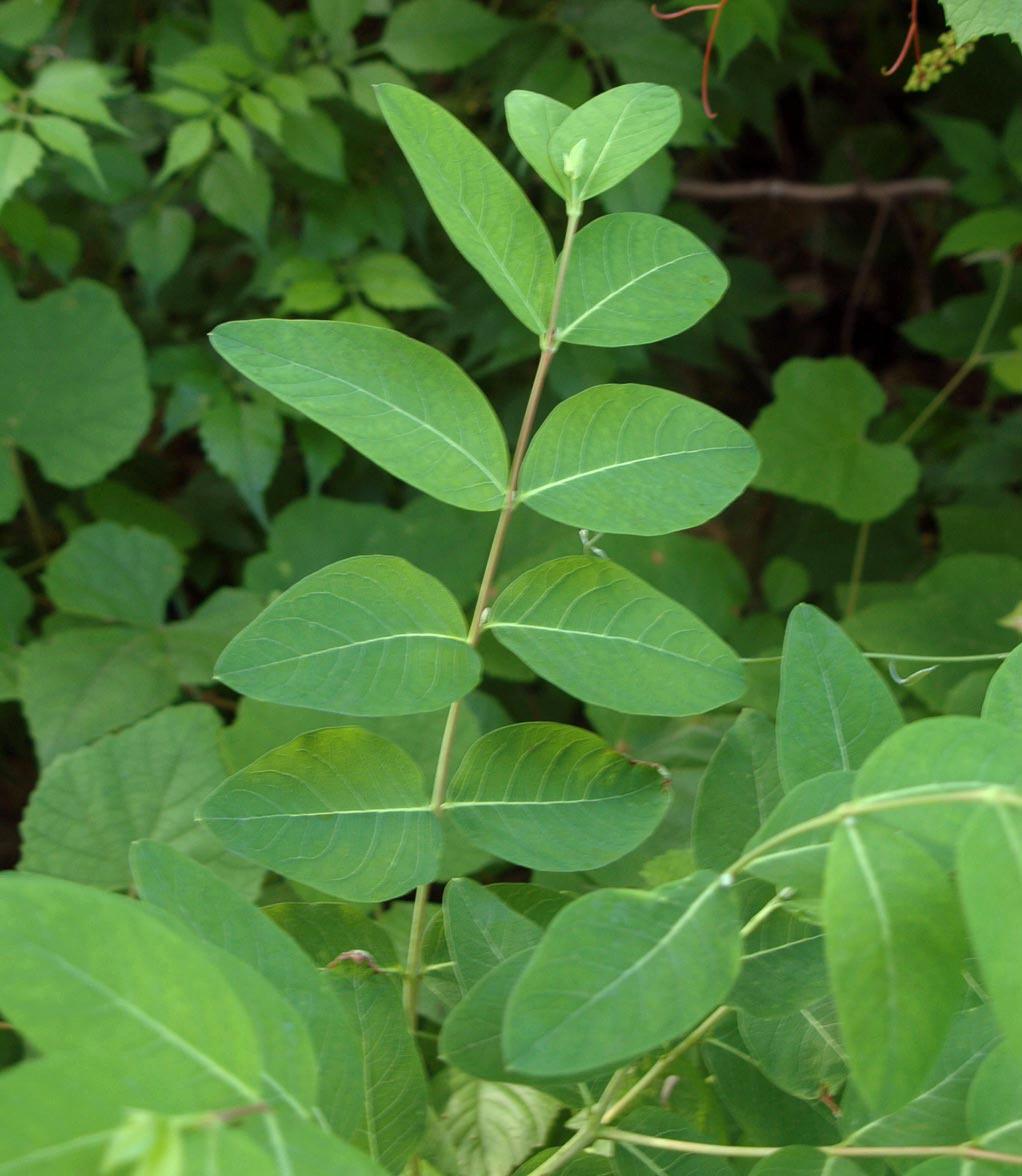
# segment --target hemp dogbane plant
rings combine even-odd
[[[905,721],[889,687],[841,628],[806,604],[791,612],[781,658],[777,721],[734,704],[751,695],[742,659],[694,614],[612,560],[617,536],[660,536],[707,522],[748,486],[760,464],[751,436],[713,408],[665,388],[603,383],[568,397],[538,423],[547,373],[560,346],[623,347],[660,340],[694,325],[725,293],[727,273],[689,231],[656,216],[621,212],[584,221],[589,201],[625,178],[673,138],[681,115],[673,89],[637,83],[608,91],[575,110],[536,93],[511,93],[507,125],[522,156],[564,201],[566,221],[558,257],[542,219],[506,170],[453,116],[417,92],[388,84],[376,90],[383,114],[451,241],[536,339],[536,369],[513,451],[480,388],[445,354],[392,330],[352,322],[259,320],[228,323],[213,331],[214,348],[244,376],[426,495],[493,518],[493,537],[469,617],[441,582],[402,558],[366,554],[327,565],[281,593],[222,653],[219,679],[251,699],[321,712],[323,726],[268,752],[221,783],[200,808],[201,820],[229,852],[286,878],[293,898],[260,910],[199,863],[156,841],[136,842],[130,862],[138,901],[31,874],[0,880],[1,1010],[44,1057],[15,1067],[4,1088],[25,1105],[0,1171],[506,1176],[513,1171],[608,1176],[655,1171],[726,1176],[733,1158],[763,1174],[855,1176],[859,1158],[941,1173],[1003,1171],[1022,1164],[1022,947],[1005,931],[1022,901],[1022,658],[998,653],[966,659],[999,661],[980,716]],[[678,823],[684,797],[664,767],[577,725],[478,720],[473,693],[490,658],[510,658],[627,730],[718,710],[725,720],[695,797],[689,853]],[[580,532],[580,551],[505,572],[508,537],[530,512]],[[450,873],[450,860],[509,864],[533,879],[488,886]],[[620,861],[660,835],[663,852],[645,856],[644,888],[612,886]],[[407,748],[408,732],[437,748],[431,783]],[[421,717],[447,711],[441,732]]]

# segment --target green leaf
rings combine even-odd
[[[156,631],[139,631],[120,626],[72,629],[29,645],[19,657],[19,677],[21,698],[39,761],[43,766],[60,753],[71,751],[114,729],[128,725],[171,703],[178,693],[178,682]]]
[[[250,167],[228,151],[216,152],[203,169],[199,179],[199,194],[202,202],[212,215],[250,238],[259,246],[265,245],[273,198],[270,176],[257,160]]]
[[[744,847],[774,809],[781,795],[773,726],[764,716],[752,711],[744,711],[719,743],[701,779],[693,817],[692,846],[697,866],[724,871],[739,857]]]
[[[131,900],[54,879],[8,875],[0,880],[0,936],[6,961],[0,981],[0,1000],[6,1014],[37,1050],[101,1049],[110,1072],[129,1073],[144,1066],[145,1074],[158,1075],[163,1092],[158,1110],[193,1110],[251,1104],[261,1101],[260,1052],[250,1020],[216,962],[198,944],[175,933]]]
[[[572,111],[571,107],[548,96],[525,90],[513,90],[505,98],[504,106],[509,135],[521,154],[539,175],[559,194],[566,197],[569,193],[566,177],[551,159],[548,148],[551,135]]]
[[[238,160],[250,168],[253,164],[254,159],[252,137],[247,126],[236,117],[228,112],[223,111],[217,116],[216,123],[217,132]]]
[[[781,1017],[767,1019],[741,1014],[738,1021],[740,1032],[754,1060],[763,1072],[777,1087],[796,1097],[815,1100],[822,1090],[840,1090],[847,1076],[847,1064],[833,998],[829,994]]]
[[[828,991],[823,935],[817,929],[796,922],[781,934],[794,936],[764,943],[744,954],[740,978],[729,996],[729,1003],[743,1014],[768,1020],[783,1017],[796,1012],[826,995]]]
[[[239,99],[239,110],[246,122],[265,134],[274,142],[279,142],[281,137],[282,113],[280,109],[271,98],[252,90],[246,90]]]
[[[750,1176],[862,1176],[862,1169],[852,1161],[843,1157],[830,1157],[819,1151],[803,1146],[784,1147],[773,1155],[759,1161],[751,1171]]]
[[[494,966],[471,987],[444,1020],[438,1046],[441,1057],[451,1066],[475,1077],[494,1082],[509,1082],[515,1079],[508,1071],[501,1051],[501,1030],[510,996],[533,953],[531,947],[511,955]],[[537,942],[540,932],[535,928]]]
[[[1022,645],[1011,653],[998,669],[991,680],[984,700],[982,714],[983,718],[1017,728],[1022,724]]]
[[[343,182],[346,177],[344,157],[344,142],[340,130],[332,119],[321,110],[313,109],[303,114],[284,112],[281,130],[281,146],[284,154],[305,171],[332,181]]]
[[[553,167],[567,176],[566,160],[570,160],[572,174],[569,178],[573,201],[582,202],[615,186],[670,141],[681,122],[681,108],[677,92],[672,87],[645,83],[633,83],[605,91],[570,113],[550,136],[548,151]]]
[[[168,600],[183,574],[183,561],[179,552],[168,540],[137,527],[123,527],[113,522],[100,522],[79,528],[49,562],[42,579],[52,604],[65,612],[143,627],[158,625],[163,620]]]
[[[181,207],[160,207],[151,209],[132,223],[128,231],[127,240],[129,259],[139,275],[150,299],[154,299],[159,290],[180,268],[189,254],[194,236],[195,224],[189,213]]]
[[[510,999],[502,1040],[510,1069],[536,1075],[569,1075],[624,1061],[670,1042],[722,1002],[739,972],[741,948],[736,905],[716,876],[703,873],[649,892],[607,889],[583,896],[556,915]]]
[[[711,407],[667,390],[638,384],[603,384],[579,393],[555,407],[536,434],[523,463],[518,499],[548,517],[575,527],[621,534],[657,535],[694,527],[715,516],[747,487],[758,466],[758,452],[745,430]]]
[[[959,44],[987,35],[1007,34],[1022,48],[1022,14],[1011,0],[941,0],[948,22],[955,33]]]
[[[444,890],[443,907],[444,935],[450,951],[456,977],[462,989],[466,992],[507,959],[535,946],[542,935],[538,925],[503,902],[493,890],[463,877],[449,882]]]
[[[18,49],[24,49],[42,37],[55,19],[60,8],[60,0],[6,0],[0,7],[0,42]]]
[[[486,625],[504,645],[545,678],[583,701],[628,713],[648,715],[682,715],[705,712],[739,697],[745,688],[742,667],[735,654],[690,612],[611,562],[586,555],[554,560],[520,576],[496,599]]]
[[[388,741],[357,727],[314,731],[268,753],[224,782],[201,807],[200,817],[230,851],[329,894],[355,901],[372,902],[394,898],[436,877],[439,865],[440,827],[430,808],[422,773],[406,753]]]
[[[152,407],[141,336],[123,311],[113,290],[92,281],[78,281],[34,301],[0,300],[0,332],[5,340],[4,379],[0,385],[0,443],[16,446],[32,454],[49,480],[73,489],[98,480],[129,456],[148,428]],[[44,386],[46,396],[35,394]]]
[[[0,130],[0,207],[2,207],[18,187],[34,174],[43,159],[43,152],[36,140],[23,131]]]
[[[598,347],[622,347],[655,342],[686,331],[704,317],[722,299],[729,282],[727,271],[709,249],[688,230],[664,218],[640,212],[620,212],[599,218],[584,227],[575,240],[559,314],[557,336],[561,342]]]
[[[391,330],[351,323],[258,320],[224,324],[210,336],[217,351],[243,374],[412,485],[454,505],[473,510],[497,510],[503,503],[507,477],[507,444],[495,414],[476,385],[443,353]]]
[[[595,869],[616,860],[643,842],[662,820],[670,799],[657,766],[637,762],[617,753],[591,732],[554,723],[524,723],[487,733],[469,750],[450,785],[445,812],[452,825],[472,843],[505,860],[534,869],[568,872]]]
[[[350,274],[367,299],[383,309],[398,310],[420,309],[444,305],[433,289],[427,276],[409,258],[397,253],[377,252],[362,255],[354,261]]]
[[[1022,208],[1016,207],[986,209],[971,215],[958,222],[943,236],[934,253],[935,260],[951,256],[959,257],[973,253],[991,251],[1009,253],[1022,242]]]
[[[778,371],[774,383],[775,402],[763,409],[750,431],[762,454],[762,465],[755,481],[756,486],[802,501],[826,507],[848,522],[872,521],[891,515],[915,490],[920,470],[910,450],[902,444],[877,444],[866,437],[867,424],[882,412],[887,398],[873,376],[856,361],[842,358],[819,360],[792,359]]]
[[[262,872],[231,856],[194,819],[196,809],[220,782],[224,773],[218,750],[220,723],[211,707],[188,705],[165,710],[119,733],[106,736],[90,746],[65,754],[44,770],[26,808],[21,827],[22,852],[19,868],[106,888],[123,889],[129,886],[128,851],[133,841],[151,836],[209,865],[213,871],[249,895],[258,888]]]
[[[213,144],[213,132],[211,122],[206,119],[191,119],[180,123],[174,128],[169,138],[163,164],[155,179],[155,184],[161,184],[175,174],[198,163],[209,151]]]
[[[719,1157],[687,1154],[650,1145],[638,1145],[632,1142],[618,1141],[614,1146],[613,1169],[616,1176],[649,1176],[650,1172],[658,1176],[732,1176],[733,1170],[726,1160]],[[694,1128],[688,1115],[677,1113],[662,1106],[643,1106],[627,1115],[619,1124],[621,1129],[654,1138],[712,1143],[701,1131]]]
[[[425,195],[452,242],[520,321],[540,336],[545,332],[553,293],[554,267],[553,248],[545,225],[518,185],[489,151],[461,123],[437,104],[405,87],[391,84],[378,86],[376,92],[383,115],[423,188]]]
[[[931,856],[906,837],[866,820],[842,825],[834,836],[828,862],[823,905],[828,965],[853,1078],[875,1112],[892,1112],[920,1092],[965,994],[962,973],[965,951],[960,914],[949,879]]]
[[[84,128],[72,120],[59,116],[37,116],[32,121],[32,128],[39,139],[49,149],[78,161],[89,171],[101,187],[105,187],[105,181],[99,168],[91,142]]]
[[[983,1061],[969,1090],[967,1108],[969,1137],[983,1147],[1019,1155],[1022,1150],[1022,1065],[1008,1043],[996,1048]]]
[[[791,611],[785,635],[777,725],[777,748],[781,778],[786,790],[829,771],[858,769],[870,753],[903,724],[902,716],[886,684],[841,629],[818,609],[802,603]]]
[[[263,700],[351,715],[413,714],[438,709],[468,694],[480,676],[479,657],[466,641],[466,624],[454,598],[441,584],[402,559],[384,556],[364,556],[340,561],[306,577],[284,593],[230,643],[218,663],[217,675],[232,688]]]
[[[380,46],[399,66],[413,72],[445,72],[462,68],[486,53],[506,37],[514,25],[474,0],[408,0],[391,15],[386,25]]]
[[[224,392],[214,397],[213,402],[203,415],[199,428],[199,436],[206,456],[212,466],[232,482],[251,511],[264,526],[269,526],[263,496],[272,479],[283,451],[284,431],[279,414],[269,405],[236,399],[233,395]]]
[[[978,811],[972,816],[958,845],[957,854],[958,884],[972,944],[979,961],[984,987],[990,995],[996,1015],[1017,1061],[1022,1061],[1022,995],[1018,979],[1022,972],[1022,947],[1006,919],[1006,912],[1015,909],[1022,898],[1022,814],[1006,806],[992,806]]]
[[[47,64],[36,76],[31,92],[33,100],[40,106],[57,114],[97,124],[119,133],[124,133],[124,128],[112,118],[104,101],[113,94],[113,87],[108,70],[98,62],[89,60],[60,59]]]
[[[261,610],[261,599],[254,594],[241,589],[221,588],[205,599],[187,619],[164,626],[161,631],[166,656],[173,665],[179,682],[185,685],[213,683],[216,661],[230,640],[248,624],[255,620]]]

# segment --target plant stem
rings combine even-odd
[[[936,655],[906,654],[890,652],[869,652],[863,651],[862,656],[869,660],[880,661],[894,661],[940,665],[945,664],[986,662],[984,661],[1003,661],[1009,656],[1011,651],[964,655]],[[776,664],[782,661],[781,654],[757,657],[747,657],[739,659],[745,664]]]
[[[552,360],[557,348],[556,330],[566,277],[581,211],[569,212],[551,303],[547,328],[541,339],[541,349],[510,466],[505,498],[495,529],[467,634],[467,643],[474,648],[478,645],[516,500],[520,472],[536,421],[540,401]],[[416,1027],[419,985],[421,980],[423,942],[428,916],[429,884],[417,888],[414,899],[403,998],[406,1017],[413,1033]],[[436,817],[442,816],[453,755],[454,744],[461,707],[460,699],[449,707],[432,787],[431,808]]]
[[[871,527],[871,523],[864,522],[860,525],[856,541],[850,578],[848,598],[846,602],[845,617],[851,616],[857,607],[864,570],[866,556],[868,549]]]
[[[897,443],[904,444],[911,440],[919,431],[947,401],[982,361],[987,344],[1001,314],[1009,291],[1014,265],[1012,255],[1006,254],[1000,258],[1001,264],[1000,277],[989,308],[973,347],[965,361],[943,387],[898,437]]]
[[[49,554],[45,537],[45,529],[21,461],[17,448],[12,443],[9,447],[9,455],[15,478],[18,485],[33,541],[38,551],[39,559],[45,561]]]

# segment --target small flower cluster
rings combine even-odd
[[[963,64],[977,44],[974,40],[959,46],[955,33],[949,30],[940,36],[938,47],[922,55],[915,65],[905,85],[905,92],[926,92],[956,66]]]

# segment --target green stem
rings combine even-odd
[[[844,615],[848,617],[853,614],[858,604],[871,530],[871,522],[863,522],[860,526],[857,537],[850,576],[849,591]]]
[[[1002,661],[1009,657],[1011,651],[966,655],[928,655],[887,652],[863,652],[862,656],[869,660],[916,663],[933,665],[995,661]],[[741,658],[742,664],[774,664],[782,662],[782,655],[771,655],[767,656]]]
[[[1022,1155],[996,1152],[969,1144],[927,1146],[820,1146],[815,1149],[828,1156],[865,1159],[950,1157],[965,1160],[993,1162],[1022,1167]],[[783,1146],[753,1146],[727,1145],[663,1138],[610,1128],[606,1128],[600,1133],[603,1138],[663,1151],[672,1151],[686,1154],[745,1159],[756,1159],[769,1157],[783,1150]]]
[[[515,508],[520,472],[534,427],[544,386],[557,346],[556,329],[566,276],[581,213],[572,211],[568,217],[546,330],[542,336],[540,354],[512,458],[504,502],[496,525],[467,635],[467,643],[474,648],[478,646],[512,515]],[[417,887],[414,900],[403,997],[406,1019],[414,1032],[417,1021],[418,993],[421,980],[423,940],[428,919],[429,885]],[[442,815],[451,768],[454,744],[461,708],[459,700],[449,708],[439,751],[432,789],[431,807],[437,818]]]
[[[897,442],[903,444],[909,442],[957,390],[968,376],[982,363],[986,347],[1002,311],[1009,292],[1014,265],[1013,257],[1006,254],[1001,259],[1001,270],[999,279],[992,301],[970,354],[944,386],[898,437]]]
[[[9,455],[15,479],[19,487],[21,500],[25,510],[30,532],[40,560],[45,561],[49,554],[45,536],[45,528],[27,478],[17,448],[13,445],[9,445]]]

